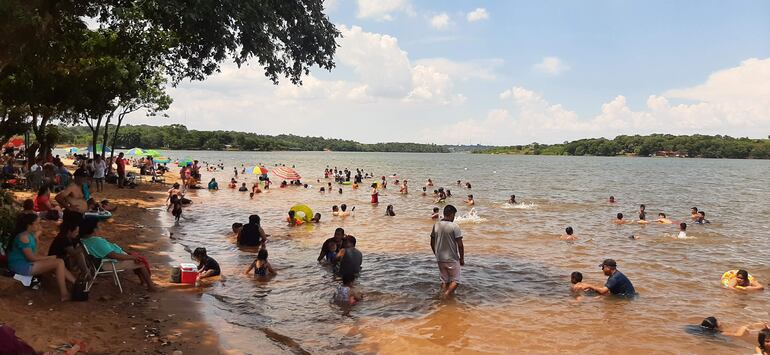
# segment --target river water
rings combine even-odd
[[[713,315],[729,328],[756,321],[770,321],[770,292],[740,293],[721,288],[719,278],[725,270],[745,268],[765,284],[770,280],[770,246],[769,161],[749,160],[517,156],[437,154],[309,152],[167,152],[171,156],[225,163],[225,172],[203,173],[204,183],[214,176],[220,183],[222,191],[197,190],[188,194],[195,204],[185,209],[183,222],[175,226],[170,215],[160,215],[181,246],[203,246],[220,262],[227,279],[203,290],[204,313],[219,330],[224,347],[246,353],[262,353],[265,333],[277,348],[287,352],[334,353],[351,352],[370,353],[553,353],[750,353],[757,336],[739,339],[691,335],[683,327]],[[428,178],[453,192],[448,202],[458,207],[460,217],[471,210],[462,202],[468,193],[475,195],[477,217],[461,220],[467,259],[462,283],[454,300],[440,301],[438,271],[429,244],[433,198],[421,196],[420,190]],[[316,260],[321,244],[339,226],[358,238],[358,247],[364,255],[363,270],[357,282],[367,297],[349,311],[329,303],[339,281]],[[274,187],[250,200],[248,194],[225,188],[235,166],[253,166],[257,163],[294,165],[312,189]],[[410,181],[410,194],[401,196],[391,181],[378,206],[371,206],[367,180],[359,191],[343,185],[343,193],[318,193],[324,167],[360,168],[377,176],[395,174]],[[244,222],[257,212],[269,237],[268,251],[279,276],[262,283],[242,274],[256,254],[236,248],[228,237],[232,222]],[[634,284],[640,296],[633,300],[574,298],[569,295],[569,274],[580,270],[587,282],[603,284],[605,278],[598,266],[604,258],[613,258]],[[610,222],[619,211],[634,220],[640,203],[647,204],[648,219],[662,211],[675,221],[688,220],[692,205],[706,211],[711,225],[689,225],[687,240],[674,239],[679,229],[672,225],[615,225]],[[284,221],[287,209],[300,202],[323,214],[322,224],[287,227]],[[331,217],[331,206],[343,203],[357,207],[352,218]],[[579,239],[573,243],[557,240],[567,226],[572,226]],[[513,208],[503,203],[513,193],[522,204]],[[386,205],[394,204],[396,217],[385,216]],[[472,184],[472,191],[455,184],[458,179]],[[257,176],[240,177],[249,187]],[[612,206],[605,201],[611,194],[619,201]]]

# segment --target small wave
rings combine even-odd
[[[501,208],[506,209],[535,209],[539,206],[538,205],[534,203],[521,203],[513,204],[505,202],[501,207]]]
[[[455,222],[459,224],[470,223],[481,223],[487,221],[487,219],[480,216],[478,214],[474,207],[468,213],[461,216],[455,218]]]

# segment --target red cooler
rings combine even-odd
[[[198,276],[197,265],[192,263],[180,263],[181,277],[181,283],[186,284],[195,284],[196,280]]]

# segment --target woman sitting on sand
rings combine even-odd
[[[107,271],[113,270],[113,267],[119,270],[133,270],[140,279],[140,284],[144,285],[149,291],[156,291],[156,286],[150,276],[149,265],[144,257],[138,254],[134,253],[130,255],[117,245],[108,241],[104,238],[93,235],[98,227],[98,222],[95,220],[83,220],[80,226],[80,233],[81,241],[87,248],[90,255],[98,259],[102,259],[107,258],[119,261],[114,265],[110,263],[105,264],[102,270]]]
[[[45,186],[40,188],[34,200],[34,205],[33,210],[39,213],[41,217],[46,219],[57,220],[61,217],[61,211],[59,207],[51,203],[50,198],[50,192],[49,187]]]
[[[37,255],[37,251],[38,237],[42,231],[40,220],[36,214],[20,214],[17,219],[16,223],[15,236],[11,243],[8,253],[8,266],[11,271],[17,274],[27,276],[36,276],[51,273],[55,274],[57,283],[59,288],[61,301],[66,301],[70,300],[70,294],[67,288],[66,282],[74,283],[77,279],[66,268],[63,260],[59,259],[55,256],[45,256]]]

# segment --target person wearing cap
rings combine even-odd
[[[605,295],[609,294],[630,297],[634,296],[636,293],[633,285],[629,279],[624,274],[618,270],[616,261],[612,259],[606,259],[600,266],[603,272],[608,278],[604,286],[599,286],[588,284],[583,284],[581,285],[584,291],[592,290],[601,295]]]
[[[63,221],[77,224],[83,219],[83,215],[88,209],[87,201],[83,191],[83,186],[89,177],[89,175],[84,168],[79,168],[75,171],[73,181],[63,190],[56,195],[55,198],[59,205],[64,208],[63,217]]]

